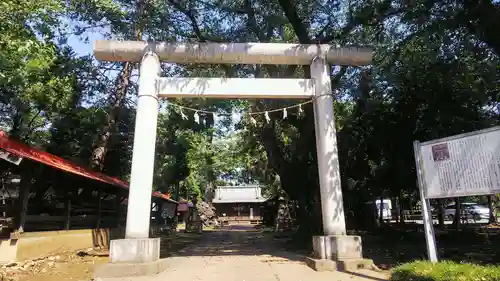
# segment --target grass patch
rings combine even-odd
[[[434,264],[426,261],[416,261],[400,265],[393,269],[391,280],[394,281],[500,281],[500,266],[485,265],[479,265],[464,263],[465,264],[445,261]]]

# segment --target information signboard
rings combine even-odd
[[[0,159],[3,159],[7,161],[16,165],[19,165],[23,158],[18,156],[14,154],[4,150],[0,148]]]
[[[453,136],[421,143],[418,144],[418,153],[420,154],[424,194],[426,198],[441,198],[492,194],[500,193],[500,126],[487,129]]]
[[[414,142],[414,151],[419,189],[422,202],[422,213],[429,260],[437,263],[438,258],[433,224],[429,201],[430,198],[439,198],[484,195],[500,193],[500,127],[491,128],[421,143],[417,141]]]

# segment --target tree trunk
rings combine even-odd
[[[299,203],[296,214],[297,214],[298,229],[296,233],[295,241],[299,243],[301,247],[308,247],[312,241],[311,241],[310,237],[312,236],[314,227],[314,219],[311,218],[311,214],[307,211],[307,206],[306,200],[302,200]]]
[[[400,222],[402,225],[405,224],[405,217],[403,203],[402,205],[403,200],[403,196],[401,192],[400,191],[399,198],[399,210]]]
[[[455,210],[454,223],[457,230],[459,229],[461,221],[461,210],[460,201],[458,197],[456,198],[455,199]]]
[[[495,213],[494,211],[493,198],[494,195],[488,195],[487,197],[488,201],[488,205],[490,213],[489,219],[489,223],[491,224],[493,223],[497,223]]]
[[[444,216],[443,201],[442,199],[438,199],[438,216],[439,226],[440,228],[444,228]]]
[[[409,211],[410,215],[413,215],[414,214],[413,205],[413,198],[410,194],[409,201]]]
[[[395,221],[396,219],[396,224],[399,224],[400,218],[399,214],[400,214],[399,202],[398,197],[396,197],[392,198],[392,199],[395,204],[394,205],[396,210],[395,214],[396,212]],[[392,211],[391,209],[391,213],[392,215]]]
[[[477,35],[480,39],[489,45],[497,55],[500,55],[500,36],[498,36],[497,28],[500,26],[500,9],[497,4],[490,0],[463,0],[464,9],[464,13],[459,15],[459,19],[462,24],[465,25],[470,32]]]
[[[130,83],[130,78],[133,67],[133,63],[126,62],[116,80],[116,89],[114,94],[111,99],[111,105],[110,110],[106,118],[106,123],[103,128],[102,132],[93,151],[91,158],[90,167],[95,170],[102,171],[104,167],[104,163],[108,145],[119,120],[121,108],[124,104]]]
[[[92,154],[90,166],[93,170],[102,171],[104,167],[104,163],[109,143],[115,131],[116,125],[119,121],[121,109],[125,103],[126,97],[130,84],[130,79],[134,65],[132,62],[125,62],[121,71],[115,81],[116,87],[114,94],[110,97],[110,109],[108,114],[106,117],[106,122]],[[143,23],[141,22],[142,18],[143,8],[144,1],[140,0],[136,2],[137,17],[135,25],[135,39],[139,41],[142,40],[142,33]]]
[[[69,190],[66,196],[65,207],[65,217],[64,228],[65,230],[69,230],[71,227],[71,217],[72,201],[71,203],[72,196],[72,192],[70,191]]]

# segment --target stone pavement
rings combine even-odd
[[[227,229],[205,232],[202,240],[178,253],[176,256],[168,258],[170,268],[156,276],[113,279],[106,279],[106,281],[117,280],[144,281],[193,281],[197,280],[210,281],[325,281],[366,281],[389,280],[385,274],[368,270],[364,270],[350,274],[341,272],[316,272],[302,262],[302,256],[285,251],[282,242],[278,241],[268,234],[264,234],[260,232],[241,229]]]

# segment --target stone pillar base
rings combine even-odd
[[[167,259],[160,259],[154,262],[136,263],[109,263],[96,267],[93,274],[93,280],[100,280],[106,278],[119,278],[145,276],[153,276],[161,272],[166,270],[171,267],[170,261]]]
[[[160,256],[160,238],[138,238],[136,239],[122,239],[112,240],[110,246],[110,259],[111,263],[137,263],[150,262],[157,261]]]
[[[337,235],[330,235],[326,236],[313,236],[313,258],[306,258],[306,263],[313,269],[317,271],[334,271],[338,270],[345,271],[351,271],[363,268],[375,269],[375,267],[372,260],[363,259],[362,251],[361,238],[360,236]]]
[[[123,239],[111,240],[110,247],[110,263],[105,264],[96,268],[94,272],[94,278],[115,278],[131,276],[154,275],[166,269],[167,265],[165,260],[160,260],[160,238],[139,238],[137,239]]]
[[[361,236],[335,235],[329,235],[327,236],[313,236],[313,248],[314,258],[319,259],[335,260],[352,259],[362,259],[362,253]]]
[[[342,260],[336,261],[324,259],[317,259],[306,257],[305,261],[308,266],[314,270],[319,272],[324,271],[336,271],[355,272],[360,269],[367,269],[371,270],[380,271],[376,266],[371,259],[360,259]]]

